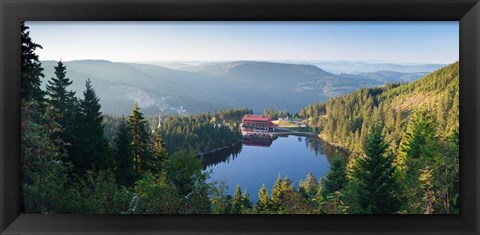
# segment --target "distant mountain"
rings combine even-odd
[[[355,74],[347,74],[343,73],[339,75],[346,78],[359,79],[361,80],[364,79],[369,79],[381,82],[382,83],[390,83],[407,82],[411,82],[416,80],[427,75],[429,73],[427,72],[404,73],[392,71],[378,71],[376,72],[363,73]]]
[[[86,79],[90,78],[101,102],[103,112],[116,115],[129,115],[133,102],[137,101],[146,115],[154,115],[159,113],[170,114],[190,114],[217,110],[226,108],[247,107],[258,113],[269,107],[273,108],[286,109],[292,112],[298,111],[307,104],[325,101],[329,98],[349,93],[360,88],[382,85],[387,82],[406,81],[411,81],[421,77],[421,73],[412,74],[383,71],[375,73],[355,74],[333,74],[313,65],[245,61],[218,63],[208,63],[197,65],[190,64],[178,69],[172,69],[152,64],[110,62],[103,60],[81,60],[64,62],[67,68],[67,76],[74,81],[70,88],[77,92],[77,96],[81,97]],[[54,67],[57,61],[43,61],[41,65],[45,68],[43,86],[54,74]]]
[[[369,63],[361,62],[339,61],[329,61],[325,62],[311,62],[311,64],[315,65],[329,72],[340,74],[341,73],[367,73],[381,71],[391,71],[405,73],[432,72],[442,67],[446,66],[446,64],[405,64],[383,63]]]

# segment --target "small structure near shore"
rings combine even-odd
[[[264,115],[260,115],[246,114],[242,119],[242,124],[241,128],[242,134],[243,136],[252,135],[270,135],[270,133],[275,132],[278,127],[278,125],[274,123],[272,123],[272,119],[268,116]]]

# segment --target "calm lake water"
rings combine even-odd
[[[290,136],[279,137],[275,139],[244,139],[244,143],[223,151],[218,152],[204,156],[204,169],[208,171],[212,171],[209,181],[226,181],[229,194],[234,195],[237,184],[241,185],[242,193],[246,189],[252,201],[258,201],[258,191],[264,183],[270,192],[279,173],[283,178],[287,175],[297,188],[299,181],[304,179],[309,172],[313,173],[317,179],[322,177],[328,172],[331,160],[335,154],[346,157],[346,154],[327,144],[313,136],[300,136],[288,135]]]

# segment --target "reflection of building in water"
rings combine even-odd
[[[266,147],[270,147],[274,140],[275,140],[279,137],[276,136],[260,135],[247,135],[243,137],[243,144],[247,146],[253,146]]]
[[[272,121],[270,117],[265,115],[256,115],[246,114],[242,119],[242,124],[241,129],[242,133],[244,136],[249,135],[269,135],[269,133],[274,132],[278,126],[278,125],[271,122]]]

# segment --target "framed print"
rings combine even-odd
[[[480,6],[478,1],[235,1],[55,1],[24,1],[2,0],[1,5],[1,163],[1,234],[71,234],[124,233],[128,234],[223,233],[268,233],[291,234],[326,233],[406,233],[479,234],[479,104]]]

